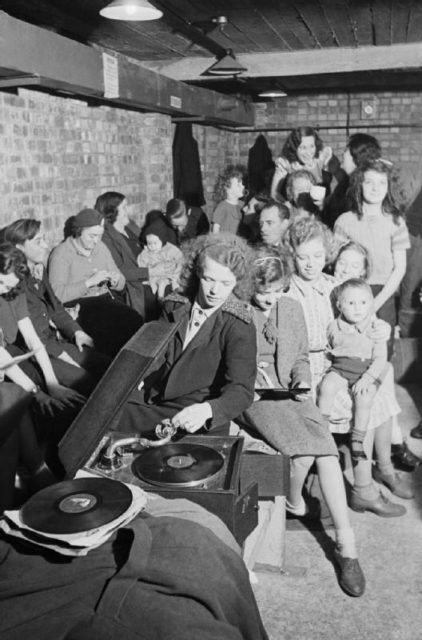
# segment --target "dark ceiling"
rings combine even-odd
[[[162,19],[149,22],[124,22],[107,20],[99,16],[99,10],[107,4],[107,0],[2,0],[0,9],[12,16],[84,43],[96,44],[144,62],[149,67],[176,78],[227,93],[246,93],[255,98],[260,91],[274,86],[290,93],[327,90],[352,89],[418,88],[422,86],[422,56],[413,45],[422,43],[422,0],[152,0],[152,4],[164,11]],[[230,47],[248,70],[237,79],[210,79],[194,70],[201,62],[203,71]],[[371,54],[365,49],[370,46],[375,53],[385,47],[399,51],[400,45],[404,45],[421,60],[403,64],[379,63],[377,69],[371,66]],[[335,69],[336,57],[345,50],[347,55],[362,54],[359,65]],[[321,61],[315,72],[307,71],[302,55],[310,51],[315,52],[316,58]],[[227,24],[221,29],[212,19],[222,15],[227,16]],[[175,63],[180,63],[184,69],[172,71]],[[279,57],[268,58],[267,54],[290,54]],[[259,70],[252,74],[255,61]]]

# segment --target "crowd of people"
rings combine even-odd
[[[0,363],[6,380],[1,382],[0,459],[1,511],[16,504],[14,489],[17,464],[24,465],[30,491],[55,482],[61,474],[56,445],[122,345],[145,323],[155,319],[178,324],[177,331],[149,377],[130,394],[116,426],[119,431],[153,433],[156,425],[166,419],[187,433],[227,434],[231,421],[290,457],[291,473],[287,510],[293,517],[319,517],[304,487],[311,468],[314,464],[323,496],[334,523],[341,587],[351,596],[363,595],[366,579],[359,564],[335,435],[348,433],[354,480],[349,506],[357,512],[371,511],[381,517],[402,516],[407,509],[380,492],[381,483],[402,499],[413,498],[411,474],[398,474],[394,462],[411,470],[420,462],[403,440],[397,418],[400,408],[395,397],[391,359],[397,322],[396,297],[406,270],[406,254],[411,246],[402,208],[396,205],[394,167],[386,160],[376,139],[366,134],[351,135],[341,163],[310,126],[293,130],[287,139],[267,191],[245,194],[245,172],[240,166],[228,166],[219,177],[215,191],[216,207],[209,220],[202,210],[173,197],[163,211],[150,211],[141,230],[128,216],[126,197],[117,191],[100,194],[93,208],[85,208],[66,222],[64,240],[49,253],[39,220],[18,219],[0,231]],[[414,437],[422,437],[418,426]]]

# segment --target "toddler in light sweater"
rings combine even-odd
[[[139,255],[137,259],[138,266],[148,268],[149,278],[147,282],[150,286],[153,292],[157,294],[158,298],[163,298],[166,293],[166,288],[169,284],[173,290],[177,288],[180,274],[183,263],[183,255],[180,249],[171,243],[167,241],[167,226],[163,220],[157,219],[148,226],[145,231],[146,246]]]

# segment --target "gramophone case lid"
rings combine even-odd
[[[72,478],[78,469],[84,466],[101,439],[109,429],[132,390],[155,368],[157,359],[165,352],[168,344],[178,329],[180,322],[176,323],[154,321],[145,324],[138,331],[119,352],[84,406],[59,444],[59,455],[66,472],[67,478]]]

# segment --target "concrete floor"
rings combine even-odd
[[[344,594],[337,583],[335,566],[332,557],[334,533],[329,527],[326,531],[310,531],[302,526],[286,531],[285,573],[257,573],[258,583],[253,586],[263,620],[271,640],[422,640],[422,465],[413,473],[416,490],[415,498],[411,500],[392,499],[407,506],[407,514],[399,518],[385,519],[370,513],[350,513],[358,544],[361,565],[365,573],[367,582],[366,593],[360,598],[351,598]],[[417,424],[422,413],[422,395],[416,386],[403,388],[397,385],[398,400],[403,410],[398,419],[405,435]],[[408,437],[408,446],[422,458],[422,441]],[[390,496],[388,489],[382,489]]]

